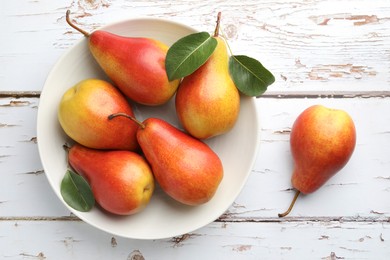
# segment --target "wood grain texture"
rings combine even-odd
[[[390,223],[372,224],[330,222],[282,223],[213,223],[195,232],[168,239],[151,241],[145,240],[131,240],[113,236],[102,232],[91,227],[82,222],[12,221],[1,221],[0,229],[0,257],[7,259],[125,259],[133,260],[138,259],[154,260],[161,259],[304,259],[386,259],[390,253],[389,241],[390,235]]]
[[[387,259],[390,254],[390,195],[390,59],[390,6],[388,0],[325,0],[205,1],[91,0],[17,1],[5,0],[0,3],[0,29],[2,33],[0,47],[0,258],[11,259],[263,259]],[[243,54],[257,58],[276,76],[276,82],[256,101],[261,120],[261,140],[257,159],[246,185],[233,204],[214,222],[196,231],[169,239],[149,241],[127,239],[111,235],[90,226],[73,215],[63,206],[50,187],[39,157],[36,134],[36,120],[40,96],[46,77],[58,59],[83,37],[65,23],[65,11],[72,10],[72,17],[78,25],[89,31],[120,20],[141,17],[159,17],[186,24],[202,31],[213,32],[217,12],[222,11],[222,31],[235,54]],[[321,104],[346,110],[354,119],[357,130],[357,146],[352,158],[345,168],[315,193],[300,197],[289,217],[281,219],[276,215],[285,210],[293,196],[290,179],[293,166],[289,146],[289,134],[294,120],[304,109],[313,104]]]
[[[389,56],[390,36],[390,8],[386,1],[264,1],[173,1],[79,1],[67,1],[63,0],[44,3],[32,1],[26,2],[22,5],[15,4],[11,1],[3,1],[1,14],[3,22],[0,26],[4,39],[14,39],[0,42],[0,91],[24,90],[29,91],[40,91],[51,68],[59,58],[83,36],[68,26],[65,21],[65,10],[71,10],[76,23],[87,31],[91,31],[109,23],[139,17],[154,17],[163,18],[183,23],[199,30],[213,32],[217,11],[223,12],[222,29],[234,53],[248,55],[258,59],[273,72],[277,80],[268,91],[288,92],[300,90],[313,91],[389,90],[390,80],[389,76],[390,66]],[[19,72],[23,71],[24,77],[15,77]],[[27,41],[29,48],[24,48]]]
[[[371,220],[386,221],[390,216],[390,205],[386,199],[389,195],[390,187],[388,168],[390,164],[390,145],[389,140],[390,104],[387,98],[358,98],[342,99],[323,98],[297,99],[259,98],[257,102],[261,120],[261,138],[259,154],[247,184],[235,202],[219,220],[224,221],[279,221],[277,214],[286,208],[293,195],[290,179],[293,166],[289,146],[289,135],[293,122],[300,112],[310,105],[317,104],[343,109],[350,113],[355,122],[357,130],[357,145],[351,160],[344,169],[330,180],[324,187],[313,194],[300,197],[291,215],[297,222],[301,217],[303,221],[319,218],[339,219],[363,221]],[[45,177],[40,161],[35,138],[36,134],[35,124],[38,99],[28,98],[22,99],[0,98],[0,163],[5,182],[0,182],[0,215],[4,217],[33,216],[68,216],[69,214],[54,195]],[[20,196],[20,190],[29,195],[25,198]],[[38,203],[43,200],[50,204]],[[19,187],[12,190],[8,187]]]

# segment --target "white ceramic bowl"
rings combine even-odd
[[[67,168],[66,154],[62,145],[69,140],[61,128],[57,119],[57,109],[61,98],[64,92],[78,82],[87,78],[96,78],[107,79],[89,52],[86,38],[82,38],[79,42],[62,56],[49,74],[41,94],[37,123],[37,137],[39,151],[44,170],[50,184],[60,200],[68,209],[85,222],[89,224],[114,235],[130,238],[141,239],[158,239],[176,236],[191,232],[208,224],[218,218],[229,208],[241,191],[252,169],[255,160],[259,142],[260,127],[254,98],[242,97],[239,119],[234,128],[227,134],[206,141],[210,146],[221,158],[224,168],[224,177],[214,197],[206,204],[194,207],[186,206],[174,201],[157,188],[152,197],[150,204],[141,212],[131,216],[115,216],[104,212],[97,207],[86,213],[76,211],[68,206],[64,201],[60,193],[60,184]],[[197,31],[187,26],[162,19],[145,19],[128,20],[106,26],[101,29],[125,36],[137,36],[152,37],[170,45],[180,38]],[[168,104],[158,107],[135,106],[135,115],[142,120],[151,116],[164,119],[179,127],[175,112],[173,99]]]

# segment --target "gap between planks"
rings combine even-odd
[[[309,223],[322,222],[329,222],[352,223],[390,223],[390,218],[385,216],[371,217],[363,217],[359,216],[355,217],[351,216],[350,217],[340,216],[328,216],[306,217],[289,217],[281,218],[277,217],[259,218],[243,218],[233,219],[227,218],[223,215],[214,221],[218,223],[246,223],[244,222],[253,223],[278,223],[301,222]],[[59,217],[51,216],[16,216],[0,217],[0,222],[3,221],[83,221],[75,215],[71,215],[69,216],[57,216]]]
[[[302,91],[296,91],[292,92],[286,91],[274,91],[266,93],[256,98],[298,98],[296,99],[305,98],[385,98],[390,97],[390,91],[334,91],[330,92]],[[39,98],[41,93],[40,91],[15,91],[17,92],[9,91],[0,91],[0,98]]]

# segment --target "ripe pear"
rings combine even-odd
[[[139,147],[136,138],[137,124],[121,117],[116,121],[107,120],[107,116],[113,113],[124,112],[133,115],[133,111],[127,100],[119,90],[111,84],[105,81],[97,79],[87,79],[80,82],[66,91],[63,95],[60,102],[58,112],[58,119],[62,128],[67,135],[75,141],[90,148],[103,149],[112,149],[137,150]]]
[[[193,136],[200,139],[205,139],[225,133],[232,129],[238,117],[240,108],[240,94],[229,73],[229,67],[228,65],[229,57],[226,44],[222,38],[218,36],[219,18],[214,36],[217,41],[217,46],[210,58],[203,65],[190,75],[184,78],[177,91],[175,100],[177,116],[184,129]]]
[[[69,149],[68,159],[69,163],[74,170],[86,179],[90,185],[96,201],[102,208],[111,213],[119,215],[129,215],[137,213],[144,209],[150,200],[154,190],[154,178],[150,167],[144,158],[134,152],[122,150],[113,150],[107,151],[92,149],[76,144]]]
[[[118,116],[125,116],[135,121],[139,124],[139,128],[137,132],[137,139],[144,154],[151,167],[156,180],[164,191],[174,199],[184,204],[193,206],[203,204],[209,201],[214,195],[223,177],[223,166],[221,161],[217,154],[206,144],[199,140],[185,133],[163,120],[156,118],[149,118],[141,122],[132,117],[119,113],[109,117],[112,119]]]
[[[91,33],[88,33],[77,27],[70,21],[69,16],[70,12],[67,10],[67,20],[68,24],[88,37],[90,51],[97,62],[107,75],[126,96],[136,102],[141,104],[153,106],[163,104],[170,100],[175,93],[179,84],[179,80],[169,81],[167,75],[165,67],[165,58],[168,50],[168,46],[161,42],[152,38],[136,37],[125,37],[101,30],[97,30]]]
[[[300,193],[307,194],[311,193],[317,190],[346,165],[353,153],[356,143],[356,131],[354,123],[352,119],[348,113],[342,110],[329,108],[321,105],[314,105],[303,111],[296,119],[291,130],[290,141],[291,152],[294,160],[294,169],[292,177],[292,185],[297,191],[292,204],[287,212],[283,214],[279,214],[280,217],[287,215],[290,211],[296,199]]]

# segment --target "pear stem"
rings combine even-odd
[[[75,25],[70,19],[70,10],[67,10],[66,15],[66,20],[69,25],[81,33],[86,37],[89,37],[90,35],[89,33]]]
[[[227,46],[231,56],[233,56],[233,53],[229,44],[228,45],[227,37],[222,33],[220,36],[220,24],[221,16],[221,12],[218,13],[217,21],[217,25],[215,29],[214,36],[215,37],[221,37],[223,39]]]
[[[214,37],[218,37],[219,35],[220,24],[221,16],[221,12],[218,12],[216,24],[216,27],[214,33]]]
[[[72,170],[72,171],[76,172],[70,164],[68,157],[69,157],[69,153],[71,148],[68,143],[64,143],[63,146],[64,151],[65,149],[66,154],[67,168]]]
[[[280,213],[279,212],[278,217],[284,217],[288,215],[291,211],[297,199],[300,194],[300,191],[298,190],[297,189],[294,197],[293,200],[290,205],[286,212],[282,213]]]
[[[108,116],[108,119],[111,120],[115,118],[116,117],[120,116],[125,117],[132,120],[136,123],[143,129],[145,128],[145,124],[134,117],[130,115],[123,113],[114,113],[116,114],[112,114]]]
[[[71,147],[66,143],[62,145],[64,146],[63,147],[66,152],[70,152],[69,151]]]

